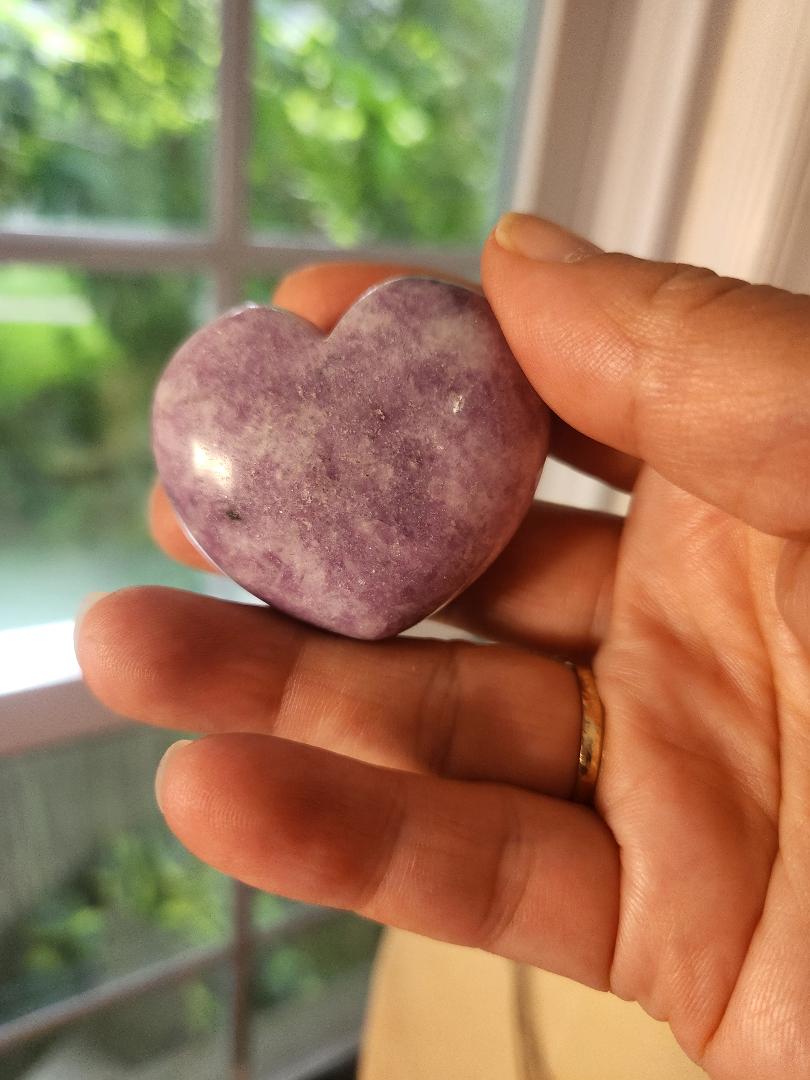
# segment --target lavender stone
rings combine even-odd
[[[251,307],[221,317],[194,334],[171,359],[157,387],[153,415],[153,441],[159,472],[171,501],[190,536],[218,567],[249,591],[276,608],[322,628],[359,638],[376,639],[396,634],[438,609],[478,577],[510,540],[529,507],[548,447],[549,414],[517,365],[484,298],[470,289],[426,279],[402,277],[371,289],[350,309],[329,337],[296,315],[269,307]]]

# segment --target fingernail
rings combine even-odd
[[[109,595],[109,591],[95,591],[87,594],[80,603],[76,612],[73,632],[74,648],[78,640],[81,625],[90,609],[105,596]]]
[[[195,740],[187,739],[180,739],[171,744],[164,753],[158,765],[155,777],[155,797],[158,805],[163,813],[162,789],[165,782],[166,767],[169,760],[175,753],[180,748],[193,742]]]
[[[537,261],[576,263],[600,253],[600,249],[588,241],[557,225],[533,215],[509,212],[502,216],[495,229],[495,238],[499,246],[512,253]]]

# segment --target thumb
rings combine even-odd
[[[585,435],[642,459],[675,484],[767,532],[786,536],[810,533],[810,298],[715,275],[712,271],[676,264],[653,263],[618,254],[608,254],[555,225],[527,215],[507,214],[490,237],[483,253],[482,276],[485,292],[516,357],[539,394],[562,419]]]

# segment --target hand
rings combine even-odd
[[[558,416],[554,452],[633,491],[629,519],[536,504],[507,551],[441,618],[498,642],[494,645],[398,639],[372,644],[334,638],[265,610],[163,589],[130,589],[98,601],[82,622],[78,651],[90,687],[112,708],[145,722],[214,734],[170,751],[160,768],[159,800],[170,827],[202,860],[263,889],[360,913],[437,938],[491,950],[639,1001],[652,1016],[667,1019],[687,1053],[718,1080],[793,1080],[810,1071],[810,300],[694,270],[606,254],[534,219],[509,218],[487,244],[482,262],[485,291],[526,374]],[[578,751],[580,702],[572,673],[542,653],[591,657],[606,712],[605,751],[594,809],[570,803]],[[326,266],[293,274],[275,300],[328,328],[365,287],[396,270],[390,267]],[[156,534],[169,552],[199,565],[158,491],[152,512]]]

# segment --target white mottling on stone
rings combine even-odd
[[[227,488],[232,480],[232,469],[230,460],[223,454],[215,452],[195,440],[192,444],[192,463],[195,471],[199,474],[208,477],[221,487]]]

